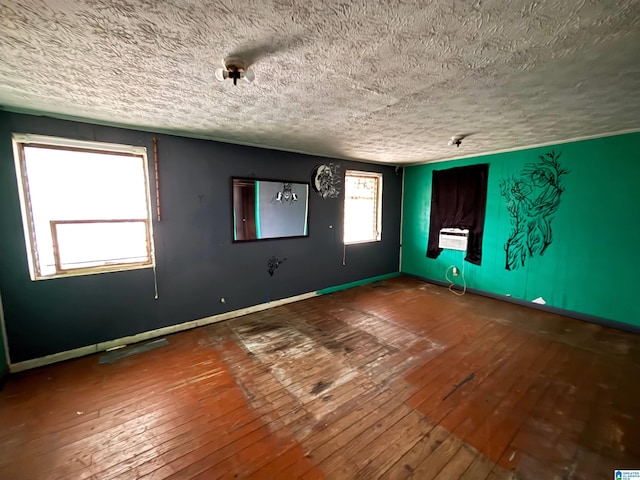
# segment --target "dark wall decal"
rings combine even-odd
[[[539,156],[539,162],[526,164],[518,177],[514,175],[502,180],[500,184],[501,194],[506,200],[507,209],[511,217],[512,230],[505,245],[506,257],[506,270],[514,270],[525,265],[526,259],[535,255],[543,255],[545,251],[552,241],[551,221],[560,204],[561,196],[564,189],[562,183],[562,176],[568,174],[569,170],[561,166],[558,161],[562,154],[553,151]]]
[[[277,268],[285,261],[286,261],[286,258],[280,259],[279,260],[278,258],[274,256],[268,259],[268,272],[271,277],[274,273]]]
[[[315,192],[324,198],[337,198],[341,192],[340,185],[341,181],[339,171],[341,166],[332,163],[315,166],[311,174],[311,185],[314,192]]]

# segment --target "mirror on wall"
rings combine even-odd
[[[308,236],[308,214],[309,184],[297,182],[266,180],[251,178],[232,178],[233,226],[233,241],[237,242],[294,237],[303,237]]]

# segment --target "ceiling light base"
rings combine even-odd
[[[250,70],[247,64],[239,57],[228,57],[222,61],[224,68],[216,69],[215,74],[216,77],[219,81],[223,81],[228,78],[234,79],[233,80],[234,85],[237,85],[238,80],[243,79],[250,83],[255,79],[255,75],[252,70]]]

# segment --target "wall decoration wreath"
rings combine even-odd
[[[311,186],[314,192],[326,199],[327,198],[337,198],[340,193],[340,184],[341,182],[339,172],[341,166],[332,163],[315,166],[311,174]]]

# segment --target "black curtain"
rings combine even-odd
[[[481,265],[483,231],[484,227],[488,170],[488,164],[481,164],[465,167],[459,167],[445,170],[433,171],[430,223],[428,245],[426,257],[437,258],[442,250],[438,247],[439,239],[439,233],[442,228],[456,228],[469,229],[469,237],[466,260],[477,265]]]

